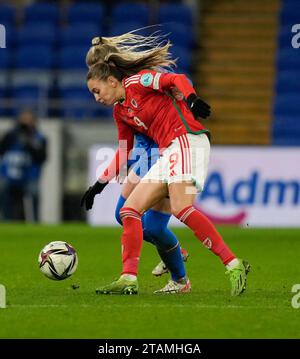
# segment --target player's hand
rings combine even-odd
[[[81,207],[85,206],[86,210],[90,210],[93,206],[94,201],[94,197],[98,194],[100,194],[108,183],[109,182],[100,183],[102,182],[97,181],[94,185],[89,187],[87,191],[86,191],[81,199],[80,205]]]
[[[199,117],[205,119],[210,116],[211,112],[211,107],[205,102],[195,94],[190,94],[187,99],[186,101],[188,105],[189,108],[193,114],[196,120]]]

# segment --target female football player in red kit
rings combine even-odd
[[[158,253],[162,259],[152,272],[153,275],[159,276],[170,271],[172,286],[171,293],[182,293],[183,290],[190,291],[190,286],[185,285],[190,282],[186,276],[183,260],[187,259],[188,253],[182,248],[180,248],[179,243],[175,235],[167,226],[171,216],[169,199],[165,198],[150,209],[142,216],[143,232],[143,239],[148,242],[156,246]],[[122,225],[120,215],[120,211],[129,195],[159,157],[159,150],[157,145],[150,139],[141,133],[135,134],[135,144],[131,155],[127,165],[130,169],[127,178],[123,181],[122,192],[116,205],[115,216],[117,221]],[[86,63],[89,68],[97,63],[102,62],[109,54],[116,53],[128,53],[128,50],[123,49],[119,38],[96,37],[92,41],[92,45],[86,56]],[[171,93],[179,100],[183,100],[183,96],[174,88]],[[203,116],[208,117],[210,109],[208,105],[204,103]],[[114,40],[119,41],[116,44]]]
[[[155,43],[152,38],[139,36],[132,41],[129,36],[127,44],[128,54],[110,54],[103,61],[90,68],[87,77],[88,88],[94,95],[97,102],[114,107],[114,119],[118,129],[119,143],[127,143],[126,147],[120,146],[113,161],[96,183],[88,189],[83,198],[87,209],[92,207],[95,195],[101,192],[108,182],[117,175],[120,168],[124,165],[133,146],[133,139],[136,132],[142,133],[157,143],[161,152],[161,156],[129,196],[120,212],[123,225],[122,244],[122,256],[123,268],[121,276],[118,280],[97,289],[98,294],[114,293],[123,294],[134,294],[138,293],[137,270],[142,246],[143,232],[141,220],[142,214],[166,196],[170,197],[171,213],[191,229],[199,240],[218,257],[226,267],[231,284],[231,294],[235,296],[241,294],[246,288],[247,274],[250,268],[249,263],[236,257],[228,247],[209,219],[193,206],[194,199],[197,192],[202,191],[207,173],[210,149],[209,134],[199,121],[195,120],[199,115],[202,102],[188,80],[184,75],[161,72],[154,69],[172,66],[175,62],[170,57],[169,51],[170,44]],[[175,86],[183,95],[187,101],[177,101],[167,92]],[[137,50],[130,52],[130,48],[136,49],[139,45],[148,47],[147,53],[140,54]],[[129,35],[124,33],[123,38]]]

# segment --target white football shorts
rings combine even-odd
[[[156,182],[170,183],[192,181],[196,187],[198,191],[202,191],[207,174],[208,168],[210,149],[210,143],[206,134],[205,133],[197,135],[188,133],[174,139],[170,145],[165,149],[160,157],[147,173],[142,180],[143,183]]]

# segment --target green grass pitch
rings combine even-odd
[[[0,338],[194,338],[299,338],[300,309],[294,309],[291,305],[292,296],[291,287],[300,282],[299,260],[300,252],[300,229],[246,229],[222,227],[219,230],[230,247],[238,256],[247,259],[252,265],[246,292],[240,297],[230,297],[230,286],[221,262],[195,239],[192,233],[186,229],[176,229],[175,231],[182,244],[191,254],[186,266],[192,285],[192,292],[184,295],[154,295],[153,291],[164,286],[168,277],[154,278],[151,274],[151,270],[159,261],[154,249],[149,243],[144,243],[140,265],[139,283],[140,287],[140,294],[136,296],[97,296],[93,289],[99,285],[105,284],[118,277],[121,268],[120,251],[120,228],[91,228],[85,225],[73,224],[58,226],[39,226],[18,224],[14,225],[0,224],[0,282],[6,286],[7,294],[7,309],[0,309]],[[37,259],[39,252],[46,243],[56,240],[69,241],[77,250],[80,263],[75,274],[70,278],[60,282],[52,281],[43,276],[38,268]],[[81,286],[75,290],[71,288],[73,284]]]

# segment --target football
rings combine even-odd
[[[39,267],[42,273],[47,277],[53,280],[63,280],[71,276],[75,271],[77,267],[78,263],[78,257],[75,249],[69,244],[65,242],[61,241],[55,241],[46,245],[41,251],[38,258]]]

